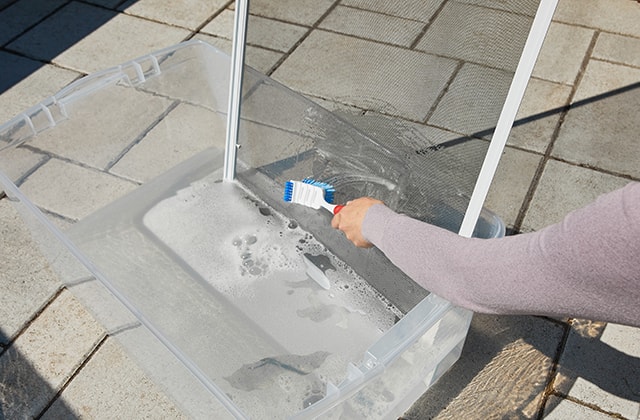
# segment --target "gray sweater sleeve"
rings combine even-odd
[[[568,214],[562,222],[547,227],[539,231],[496,239],[467,239],[445,230],[394,212],[382,204],[374,205],[367,211],[362,228],[363,235],[383,252],[397,266],[424,288],[460,306],[479,312],[503,314],[522,314],[577,317],[640,326],[640,183],[632,183],[623,188],[602,196],[590,205]]]

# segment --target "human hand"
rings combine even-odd
[[[362,197],[347,203],[333,218],[331,223],[332,227],[343,231],[348,239],[358,247],[367,248],[374,246],[362,236],[362,223],[369,208],[376,204],[383,204],[382,201],[369,197]]]

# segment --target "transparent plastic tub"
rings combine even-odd
[[[357,250],[329,226],[330,214],[282,202],[283,180],[310,176],[336,182],[341,200],[367,193],[383,199],[392,207],[401,208],[416,174],[410,174],[401,158],[321,107],[256,72],[248,71],[244,87],[244,102],[255,105],[244,113],[240,136],[237,182],[222,182],[229,57],[204,42],[191,41],[154,53],[78,81],[0,127],[0,181],[7,196],[20,210],[53,265],[73,293],[82,298],[109,330],[188,415],[210,418],[380,418],[400,415],[459,358],[472,314],[418,287],[375,249]],[[504,236],[504,226],[498,217],[485,210],[476,230],[476,237]],[[446,227],[450,221],[451,211],[432,211],[432,222]],[[320,275],[331,284],[327,290],[313,279]]]

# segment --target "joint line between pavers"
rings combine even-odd
[[[24,325],[13,337],[9,337],[9,341],[7,343],[4,347],[0,348],[0,358],[8,350],[12,347],[15,342],[32,324],[36,320],[62,293],[66,289],[62,284],[45,303],[39,308],[35,311],[34,315],[27,320]]]
[[[37,416],[35,416],[35,419],[40,419],[51,407],[60,397],[63,392],[93,357],[106,341],[109,336],[104,333],[100,339],[94,347],[87,355],[85,358],[71,374],[68,379],[64,382],[60,388],[47,404]]]
[[[581,65],[574,80],[567,102],[567,106],[560,112],[560,116],[552,134],[543,156],[535,172],[530,185],[514,223],[513,229],[517,232],[521,231],[524,220],[532,201],[547,163],[551,158],[552,151],[561,129],[568,114],[572,107],[572,103],[585,72],[588,64],[591,59],[600,31],[595,31],[583,58]]]

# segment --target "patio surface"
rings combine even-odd
[[[567,212],[586,204],[601,194],[640,179],[640,3],[632,0],[560,0],[485,206],[501,216],[511,232],[530,232],[559,221]],[[0,199],[0,418],[181,418],[180,410],[123,351],[111,333],[98,324],[84,306],[62,285],[34,244],[27,228],[6,198]],[[588,320],[475,315],[461,359],[404,416],[407,420],[432,418],[640,419],[640,329]],[[0,123],[58,91],[77,78],[193,37],[230,51],[233,1],[190,0],[185,2],[164,2],[155,0],[0,0]],[[407,18],[406,12],[377,13],[381,28],[387,23],[404,29],[385,40],[383,31],[366,31],[358,26],[357,0],[253,0],[251,24],[260,29],[249,35],[249,64],[296,90],[332,87],[332,77],[295,82],[299,64],[314,59],[313,42],[338,45],[341,37],[355,37],[386,54],[405,54],[407,41],[414,38],[415,21]],[[82,216],[82,208],[73,213],[56,193],[56,178],[73,170],[61,159],[44,165],[37,154],[17,154],[15,159],[43,166],[48,172],[26,176],[23,187],[46,194],[55,214],[66,214],[69,217],[55,219],[62,227]],[[312,97],[358,126],[367,124],[362,107],[325,96],[321,99]],[[92,150],[73,150],[74,159],[109,166],[109,158],[92,154]],[[110,195],[126,190],[132,186],[104,179],[104,188]],[[395,108],[408,122],[419,118],[417,107]],[[422,2],[415,0],[408,18]],[[279,19],[273,19],[275,3],[279,8]],[[277,39],[265,35],[277,31]],[[543,113],[543,118],[526,119]]]

